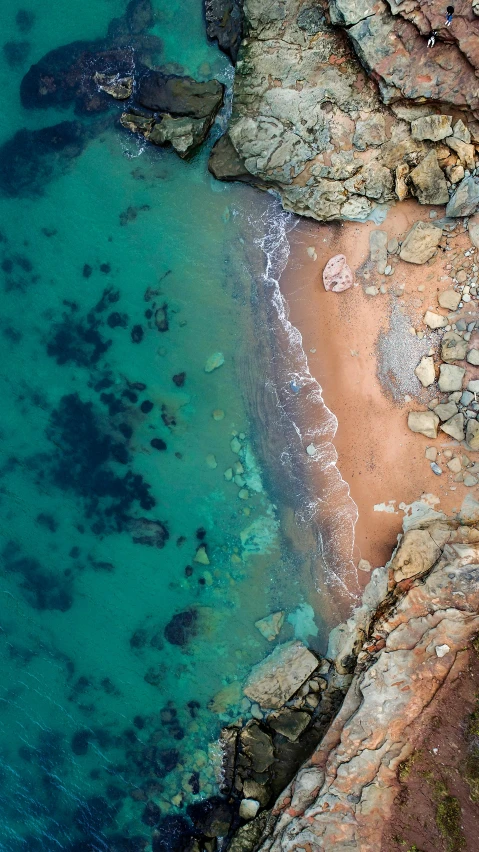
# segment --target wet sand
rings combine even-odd
[[[450,237],[451,252],[440,250],[425,266],[402,262],[397,255],[390,258],[394,270],[391,276],[378,275],[369,262],[369,235],[372,230],[386,230],[389,238],[401,238],[418,218],[430,222],[430,208],[408,201],[391,209],[382,225],[351,223],[322,224],[303,220],[290,235],[291,251],[288,265],[281,279],[281,289],[290,307],[290,320],[301,332],[311,372],[323,389],[325,403],[338,419],[338,427],[334,442],[338,455],[338,467],[350,490],[359,512],[355,538],[354,560],[367,559],[375,568],[389,558],[404,517],[399,504],[408,504],[428,492],[441,500],[437,507],[448,513],[458,509],[466,493],[477,491],[454,482],[448,472],[439,477],[434,474],[424,454],[426,447],[433,445],[442,450],[449,448],[458,451],[456,442],[441,432],[435,441],[413,433],[407,428],[407,411],[423,408],[438,392],[436,387],[424,391],[412,372],[419,359],[415,354],[418,343],[409,326],[428,331],[420,321],[427,307],[446,314],[437,304],[437,293],[452,286],[446,267],[456,246],[463,251],[471,245],[467,234]],[[392,311],[402,322],[398,352],[398,371],[402,371],[409,394],[401,393],[401,380],[394,398],[378,377],[378,342],[380,333],[388,331]],[[359,285],[341,294],[324,291],[322,273],[328,258],[344,253]],[[363,290],[367,285],[386,285],[387,293],[368,297]],[[386,346],[395,346],[399,338],[385,338]],[[307,247],[314,247],[318,259],[309,258]],[[382,503],[395,511],[374,511]],[[434,336],[428,335],[424,346],[433,345]],[[434,208],[438,218],[444,215],[444,209]]]

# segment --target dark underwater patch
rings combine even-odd
[[[65,121],[53,126],[35,130],[22,129],[0,147],[0,188],[5,195],[12,197],[42,195],[45,185],[55,174],[64,171],[70,161],[81,154],[86,144],[86,132],[79,122]]]
[[[198,613],[196,609],[190,608],[174,615],[165,627],[164,632],[165,637],[169,643],[178,646],[183,647],[196,635],[197,629]]]
[[[10,41],[3,44],[3,54],[6,61],[10,68],[15,69],[20,67],[26,63],[31,47],[30,43],[27,41]]]
[[[105,339],[100,332],[101,321],[95,317],[91,311],[86,318],[78,318],[72,313],[64,313],[62,320],[53,327],[52,335],[47,344],[47,354],[54,358],[59,365],[74,363],[79,366],[88,367],[95,366],[108,350],[112,343],[112,339]]]
[[[21,579],[19,586],[24,598],[30,606],[37,610],[58,610],[65,613],[73,604],[72,578],[55,574],[42,566],[38,559],[31,557],[23,556],[19,546],[13,542],[9,542],[5,547],[2,553],[2,562],[5,571],[20,575]]]
[[[35,20],[35,14],[31,10],[23,9],[18,9],[15,19],[17,27],[21,33],[25,33],[29,32],[32,28],[34,24]]]

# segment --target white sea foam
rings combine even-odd
[[[310,371],[300,332],[289,320],[289,306],[282,294],[279,282],[288,262],[290,251],[289,234],[297,225],[299,221],[296,215],[284,212],[278,203],[272,203],[263,215],[257,229],[262,235],[256,241],[265,255],[264,288],[273,308],[270,318],[281,351],[275,355],[276,371],[274,392],[280,417],[289,424],[287,444],[279,455],[285,469],[291,470],[296,457],[307,471],[313,466],[319,466],[321,475],[312,469],[316,490],[295,488],[296,507],[295,514],[299,526],[313,525],[318,545],[318,583],[324,577],[328,583],[348,597],[353,605],[357,600],[359,592],[353,560],[354,531],[358,515],[357,507],[350,495],[349,486],[342,478],[337,466],[337,452],[332,442],[337,430],[338,420],[324,403],[321,387]]]

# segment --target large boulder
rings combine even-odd
[[[336,292],[342,292],[353,286],[353,275],[344,255],[340,254],[333,257],[327,262],[323,272],[323,282],[325,290]]]
[[[438,545],[427,530],[414,529],[406,532],[400,544],[389,565],[391,571],[397,583],[415,576],[420,575],[429,570],[439,557],[440,549]]]
[[[222,103],[224,86],[216,80],[204,82],[198,82],[190,77],[182,77],[174,75],[168,75],[158,70],[151,70],[144,75],[140,82],[138,94],[139,104],[155,112],[167,113],[171,115],[187,116],[195,119],[214,118]]]
[[[445,176],[438,164],[436,150],[431,150],[425,158],[416,168],[411,171],[409,177],[413,187],[413,193],[421,204],[431,204],[439,205],[448,203],[449,197]]]
[[[475,177],[469,176],[462,181],[457,188],[446,207],[446,215],[450,217],[460,217],[472,215],[476,210],[479,204],[479,179]]]
[[[421,264],[425,263],[434,255],[442,235],[442,230],[428,222],[418,221],[412,227],[407,234],[402,244],[400,254],[400,258],[408,263]]]
[[[319,664],[317,658],[299,640],[276,646],[273,652],[260,663],[254,667],[244,687],[244,693],[251,701],[256,702],[263,708],[278,709],[302,686]]]

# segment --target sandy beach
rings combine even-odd
[[[291,251],[288,265],[281,279],[281,288],[290,308],[290,320],[301,332],[311,372],[323,389],[325,403],[338,419],[338,427],[334,442],[338,455],[338,467],[360,512],[356,527],[354,560],[367,559],[374,568],[387,560],[400,530],[404,513],[398,506],[409,504],[425,493],[435,495],[436,507],[449,514],[459,508],[466,493],[478,491],[455,481],[446,466],[450,455],[468,451],[441,431],[435,441],[414,433],[407,428],[407,411],[424,408],[437,393],[437,385],[424,390],[413,372],[422,355],[437,346],[437,337],[421,321],[428,307],[446,316],[448,312],[438,307],[437,294],[451,287],[451,263],[472,246],[461,223],[447,239],[443,238],[436,255],[424,266],[401,261],[398,255],[389,256],[393,274],[380,276],[369,259],[369,233],[374,230],[386,230],[389,238],[402,238],[416,220],[431,221],[430,210],[411,200],[390,210],[382,225],[351,223],[322,224],[302,220],[290,235]],[[358,285],[343,293],[325,292],[322,281],[322,272],[327,261],[336,254],[345,254]],[[435,475],[425,454],[426,447],[437,447],[443,475]],[[472,301],[458,315],[469,321],[477,313]],[[374,296],[365,295],[365,288],[373,285],[386,291]],[[470,377],[476,379],[478,370],[464,363]],[[444,215],[444,208],[437,207],[432,212],[438,219]],[[310,257],[313,247],[317,257]]]

